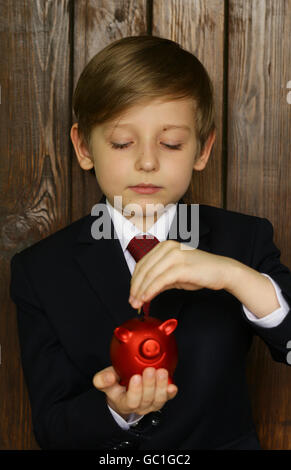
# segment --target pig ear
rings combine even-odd
[[[126,343],[129,341],[132,335],[132,331],[128,330],[128,329],[121,326],[116,328],[115,327],[114,334],[118,340],[119,339],[121,342]]]
[[[170,335],[175,329],[177,327],[177,323],[178,323],[176,319],[169,319],[162,323],[158,328],[161,331],[166,335]]]

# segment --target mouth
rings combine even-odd
[[[140,184],[132,186],[130,187],[144,187],[148,188],[149,187],[156,188],[160,188],[159,186],[148,183],[140,183]]]
[[[157,358],[153,358],[149,359],[144,358],[141,360],[136,354],[135,358],[137,362],[141,365],[150,364],[154,364],[160,362],[164,359],[165,355],[165,351],[161,356]]]
[[[162,188],[161,187],[150,184],[141,183],[141,184],[134,186],[130,186],[129,188],[134,191],[138,193],[146,194],[150,194],[158,191]]]

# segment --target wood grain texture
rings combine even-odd
[[[227,209],[269,218],[274,227],[274,241],[282,252],[281,261],[291,268],[291,245],[290,241],[291,225],[290,215],[291,205],[291,177],[290,154],[291,120],[291,106],[287,102],[287,83],[290,78],[291,49],[290,44],[291,18],[291,0],[229,0],[228,73],[228,155],[227,178]],[[248,377],[250,382],[255,420],[263,448],[268,449],[291,449],[291,376],[289,367],[273,361],[264,343],[256,337],[249,359]]]
[[[214,97],[216,113],[217,136],[208,164],[202,172],[194,171],[191,202],[193,203],[208,204],[219,207],[223,206],[223,154],[222,150],[223,124],[223,56],[224,30],[224,1],[218,0],[212,0],[208,2],[201,0],[153,0],[153,21],[152,34],[176,41],[184,48],[195,55],[205,67],[214,85]]]
[[[79,0],[75,2],[74,25],[74,89],[75,89],[78,79],[84,67],[91,59],[96,54],[110,43],[123,37],[147,34],[147,15],[146,0],[100,0],[97,2],[94,0]],[[94,204],[98,202],[102,194],[95,175],[88,171],[84,170],[80,167],[74,150],[73,150],[72,173],[72,221],[73,221],[90,212]],[[74,114],[71,121],[76,122]]]
[[[20,364],[15,305],[9,299],[10,259],[13,254],[34,243],[68,224],[70,220],[70,164],[68,156],[69,144],[67,133],[70,121],[69,94],[69,1],[47,2],[43,1],[29,2],[22,0],[11,2],[1,0],[0,5],[1,14],[0,25],[1,50],[0,63],[1,94],[0,135],[1,146],[0,173],[1,198],[0,217],[1,223],[0,254],[1,272],[4,278],[1,284],[1,295],[0,338],[2,358],[0,369],[0,414],[1,418],[0,435],[0,449],[38,449],[32,431],[29,402]]]

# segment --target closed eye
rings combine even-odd
[[[115,149],[119,149],[121,150],[128,147],[130,143],[131,142],[124,144],[120,144],[112,142],[111,143],[111,147]],[[172,150],[181,150],[182,144],[172,145],[167,144],[163,143],[161,144]]]

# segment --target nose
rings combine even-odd
[[[160,346],[159,342],[154,339],[147,339],[141,344],[140,351],[141,355],[145,358],[153,358],[159,355],[160,351]]]
[[[150,171],[155,170],[159,168],[159,162],[154,149],[150,144],[145,144],[139,148],[139,154],[136,160],[135,167],[136,165],[136,170],[138,170],[142,169],[146,171]]]

